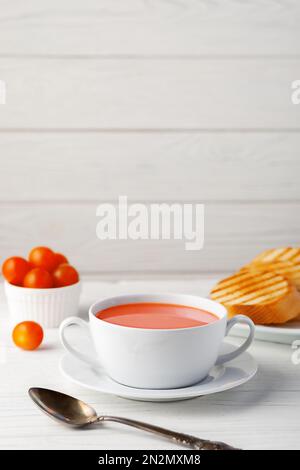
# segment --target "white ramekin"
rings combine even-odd
[[[53,328],[58,327],[61,322],[68,316],[78,314],[81,285],[80,280],[78,283],[68,286],[59,288],[37,289],[20,287],[10,284],[4,280],[5,290],[12,325],[28,320],[34,321],[38,323],[44,328]]]

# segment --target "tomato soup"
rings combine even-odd
[[[97,313],[95,317],[110,323],[128,327],[150,329],[170,329],[187,328],[206,325],[218,320],[217,316],[202,309],[188,306],[160,303],[133,303],[129,304],[117,305],[103,310]]]

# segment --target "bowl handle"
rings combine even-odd
[[[87,322],[82,319],[78,317],[73,316],[65,319],[60,325],[59,330],[59,334],[61,342],[65,349],[72,355],[83,362],[94,367],[101,367],[101,365],[95,358],[90,355],[86,354],[75,349],[68,341],[65,336],[65,331],[69,325],[77,325],[86,330],[89,335],[89,326],[88,322]]]
[[[225,337],[231,329],[235,324],[240,323],[248,325],[250,330],[249,335],[243,344],[235,350],[229,353],[221,355],[217,358],[216,365],[220,365],[226,362],[230,361],[238,356],[248,349],[252,342],[254,337],[255,330],[255,326],[252,320],[248,317],[244,315],[236,315],[227,322]]]

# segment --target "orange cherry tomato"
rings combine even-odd
[[[23,282],[23,287],[32,288],[52,288],[54,283],[53,282],[53,278],[51,274],[49,272],[42,268],[35,268],[31,270],[26,274],[26,275]]]
[[[55,253],[55,257],[56,267],[57,267],[61,264],[68,264],[68,260],[63,254],[59,253]]]
[[[56,267],[56,259],[55,254],[50,248],[41,246],[42,247],[37,247],[32,249],[29,254],[29,262],[35,267],[43,268],[50,272],[52,272]]]
[[[37,323],[32,321],[25,321],[20,323],[14,327],[12,334],[12,338],[16,346],[26,350],[33,350],[39,347],[43,339],[43,330],[41,326]]]
[[[24,278],[27,273],[31,268],[29,263],[24,258],[18,257],[11,257],[4,262],[2,266],[2,271],[3,275],[8,282],[15,285],[21,286]]]
[[[62,287],[71,285],[76,283],[79,281],[79,277],[78,273],[75,268],[68,264],[62,264],[53,272],[54,286],[57,287]]]

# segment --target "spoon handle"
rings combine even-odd
[[[177,444],[181,444],[196,450],[238,450],[222,442],[219,442],[201,439],[194,436],[189,435],[172,431],[161,427],[156,426],[146,423],[134,420],[113,416],[99,416],[97,419],[98,422],[102,422],[107,421],[114,422],[126,425],[161,436],[167,438]]]

